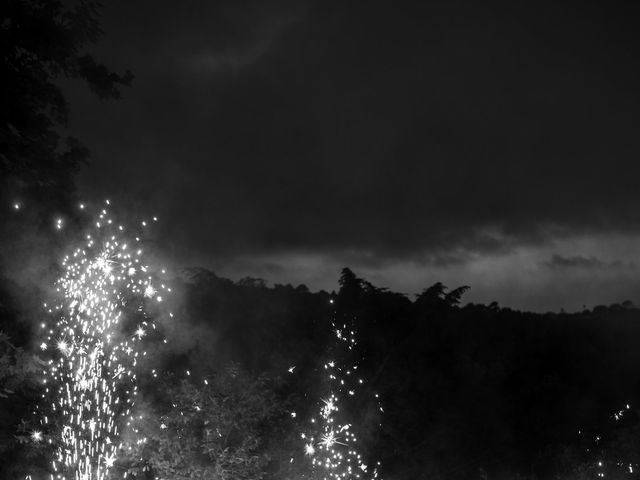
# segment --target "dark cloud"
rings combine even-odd
[[[83,177],[84,191],[153,204],[164,220],[166,244],[179,256],[216,261],[234,256],[282,254],[301,251],[331,255],[361,254],[361,262],[401,259],[450,263],[488,253],[506,253],[523,245],[539,245],[560,237],[608,232],[638,232],[640,203],[637,131],[640,125],[640,49],[637,41],[636,12],[609,4],[426,2],[391,6],[381,2],[196,2],[180,8],[173,2],[118,2],[107,4],[100,53],[116,67],[129,67],[136,73],[136,84],[120,103],[100,104],[79,88],[72,90],[73,129],[93,149],[93,163]]]
[[[562,268],[598,269],[613,268],[621,268],[625,266],[621,261],[605,262],[595,257],[591,256],[587,257],[579,255],[565,257],[565,256],[554,254],[549,261],[544,263],[545,266],[552,268]],[[633,267],[633,264],[629,264],[628,267]]]
[[[552,268],[603,268],[607,266],[604,262],[594,257],[575,256],[565,257],[560,255],[554,254],[546,265]]]
[[[544,265],[551,268],[558,268],[562,269],[567,268],[594,269],[636,269],[636,265],[634,261],[625,262],[618,260],[607,262],[593,256],[588,257],[579,255],[569,256],[564,256],[556,254],[553,254],[548,262],[545,262]]]

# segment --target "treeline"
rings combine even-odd
[[[624,466],[624,476],[629,479],[628,463],[635,461],[636,403],[640,392],[640,311],[628,302],[576,313],[526,313],[492,305],[462,304],[465,287],[450,289],[438,282],[413,299],[375,286],[346,269],[341,274],[339,291],[311,293],[305,286],[276,285],[270,288],[260,279],[227,280],[203,269],[194,269],[175,282],[179,306],[174,325],[165,324],[171,342],[163,367],[178,373],[189,369],[196,376],[232,363],[251,375],[281,379],[278,395],[287,408],[309,415],[322,393],[317,373],[335,341],[332,323],[348,326],[356,330],[359,341],[356,350],[367,382],[353,409],[353,423],[359,426],[369,457],[382,460],[386,476],[397,479],[436,478],[591,478],[608,468],[609,478]],[[372,400],[372,393],[379,393],[385,410],[379,427]],[[288,432],[290,448],[302,448],[290,439],[296,432]],[[624,409],[624,418],[616,422],[612,415]],[[295,379],[286,373],[291,366],[297,367]],[[297,452],[278,452],[286,460]],[[296,428],[291,422],[283,430]],[[606,457],[605,465],[595,467]]]
[[[397,479],[436,478],[592,478],[606,470],[613,479],[617,473],[629,479],[640,469],[628,470],[637,457],[637,402],[640,390],[640,311],[628,303],[574,313],[534,314],[491,305],[463,304],[464,287],[449,290],[438,282],[413,299],[375,286],[346,269],[342,273],[338,292],[312,292],[303,286],[277,285],[270,287],[257,278],[234,282],[203,269],[191,269],[174,282],[174,318],[159,322],[169,341],[150,358],[162,380],[143,380],[146,413],[171,418],[166,395],[185,400],[186,392],[203,392],[188,386],[209,377],[231,395],[238,395],[238,384],[254,399],[243,406],[235,401],[230,405],[212,395],[211,414],[235,425],[229,418],[251,418],[246,434],[228,438],[255,438],[247,458],[260,459],[253,466],[261,478],[291,478],[302,473],[288,465],[291,458],[303,459],[298,429],[311,416],[324,389],[318,374],[336,342],[332,324],[353,328],[359,341],[354,351],[360,362],[365,385],[350,407],[354,425],[360,430],[361,446],[370,458],[381,460],[385,477]],[[13,471],[33,453],[33,445],[24,448],[20,428],[28,414],[26,405],[38,401],[30,368],[7,370],[7,366],[34,361],[16,349],[35,343],[21,332],[16,306],[3,302],[2,329],[15,332],[23,343],[3,350],[1,387],[11,380],[10,391],[0,396],[0,406],[5,453],[16,451],[6,468]],[[157,440],[170,453],[176,442],[156,430]],[[374,393],[381,395],[384,415],[375,415]],[[151,473],[152,465],[143,471],[139,464],[130,472]],[[624,414],[617,422],[612,416],[622,410]],[[231,445],[214,445],[222,452]],[[297,421],[288,415],[297,411]],[[207,420],[198,413],[196,421]],[[230,377],[229,368],[238,372]],[[198,440],[191,443],[198,450]]]

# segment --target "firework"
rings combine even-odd
[[[631,405],[627,404],[609,416],[611,421],[604,425],[604,431],[596,434],[588,430],[578,429],[578,434],[582,451],[579,457],[579,465],[582,470],[589,473],[593,478],[639,478],[640,468],[640,458],[635,447],[637,436],[637,412],[633,411]]]
[[[344,368],[335,359],[324,363],[324,370],[327,376],[329,388],[329,394],[319,402],[318,416],[311,418],[311,431],[301,433],[305,457],[310,457],[313,468],[326,480],[378,479],[379,461],[371,466],[364,459],[357,445],[358,439],[353,425],[344,419],[344,415],[340,408],[343,403],[355,396],[358,389],[365,381],[359,374],[357,363]],[[332,324],[339,348],[346,346],[348,350],[353,350],[357,344],[354,330],[347,329],[346,324],[339,328]],[[377,393],[374,398],[378,401]],[[382,410],[378,402],[378,409]]]
[[[159,291],[171,291],[152,274],[149,266],[144,263],[140,236],[129,236],[126,228],[116,222],[107,210],[103,209],[99,213],[90,232],[79,247],[62,260],[62,274],[56,285],[56,302],[46,307],[52,319],[50,325],[42,324],[45,339],[39,347],[52,355],[44,372],[45,391],[43,398],[50,400],[51,416],[59,421],[59,429],[50,424],[48,415],[42,418],[43,430],[50,429],[49,442],[57,447],[52,462],[52,479],[105,480],[118,456],[121,423],[129,421],[137,393],[136,366],[146,354],[142,347],[143,338],[155,329],[155,323],[146,315],[150,305],[162,301]],[[42,440],[42,433],[38,431],[31,434],[34,441]],[[55,224],[61,229],[62,220]]]

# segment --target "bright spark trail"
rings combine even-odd
[[[585,453],[587,457],[595,457],[587,463],[585,469],[591,471],[596,478],[637,478],[640,471],[637,452],[635,446],[636,431],[630,430],[631,441],[624,437],[616,439],[616,428],[620,427],[622,432],[630,426],[621,426],[616,424],[625,422],[627,416],[631,413],[634,417],[638,412],[632,412],[630,404],[610,415],[614,422],[608,428],[607,438],[599,434],[593,435],[579,430],[577,434],[588,439]]]
[[[51,401],[51,419],[44,414],[41,422],[44,430],[51,430],[48,441],[56,446],[51,479],[80,480],[106,480],[117,458],[122,423],[129,420],[137,392],[135,367],[146,354],[142,348],[142,339],[155,329],[155,323],[147,315],[147,308],[163,299],[159,292],[172,290],[155,278],[143,260],[140,236],[129,238],[125,227],[116,223],[107,210],[102,209],[85,241],[62,261],[63,272],[57,283],[57,302],[47,308],[52,317],[52,325],[42,324],[46,339],[40,346],[42,350],[52,352],[45,375],[45,398]],[[38,431],[31,434],[34,441],[42,441],[42,433]],[[54,427],[54,418],[60,428]]]
[[[312,431],[300,433],[304,444],[304,455],[310,457],[313,468],[321,473],[323,480],[348,480],[375,479],[379,478],[378,469],[381,463],[377,462],[371,469],[359,451],[357,444],[358,440],[352,423],[347,421],[341,413],[340,405],[356,395],[358,389],[364,382],[358,371],[358,365],[354,364],[349,367],[343,367],[333,360],[324,364],[324,369],[328,376],[330,391],[327,397],[320,400],[319,416],[311,419]],[[337,339],[351,351],[356,347],[355,332],[344,327],[338,328],[334,323],[333,328]],[[374,395],[381,413],[383,410],[379,403],[379,395]]]

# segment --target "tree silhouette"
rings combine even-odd
[[[84,81],[94,93],[103,99],[119,98],[121,86],[129,85],[133,77],[129,70],[123,74],[113,73],[85,50],[103,34],[99,25],[99,3],[92,0],[82,0],[74,4],[57,0],[8,0],[3,3],[0,30],[0,74],[2,107],[0,113],[0,186],[5,195],[28,195],[31,201],[36,199],[47,208],[59,208],[69,205],[74,193],[74,175],[88,156],[88,151],[76,138],[68,137],[62,140],[56,128],[68,120],[68,105],[57,82],[61,77]]]
[[[59,129],[67,122],[69,114],[68,105],[58,82],[63,79],[77,80],[85,84],[102,99],[119,98],[121,87],[131,84],[132,74],[128,71],[122,74],[113,73],[86,51],[102,34],[99,24],[99,2],[92,0],[4,0],[0,10],[0,205],[5,209],[17,199],[23,198],[31,204],[30,216],[0,214],[0,325],[12,338],[11,343],[0,335],[0,421],[2,433],[0,441],[0,478],[18,478],[11,470],[31,454],[15,442],[28,438],[28,432],[15,437],[16,427],[25,425],[24,418],[34,401],[29,385],[37,358],[26,355],[28,335],[15,335],[16,331],[28,329],[24,317],[28,316],[28,301],[13,301],[18,286],[9,280],[15,272],[8,272],[5,262],[24,239],[26,218],[28,231],[46,224],[52,212],[68,213],[75,198],[75,174],[88,157],[89,151],[75,138],[61,136]],[[45,232],[41,238],[53,252],[58,244]],[[26,297],[25,287],[21,285],[18,297]],[[14,391],[7,399],[1,397]]]
[[[451,308],[459,306],[462,296],[471,288],[468,286],[461,286],[451,291],[447,292],[447,288],[442,282],[438,282],[423,290],[422,293],[418,294],[415,303],[417,307],[422,309],[445,308]]]
[[[447,305],[451,307],[459,306],[462,296],[471,288],[465,285],[466,286],[461,286],[451,291],[446,294],[444,300]]]

